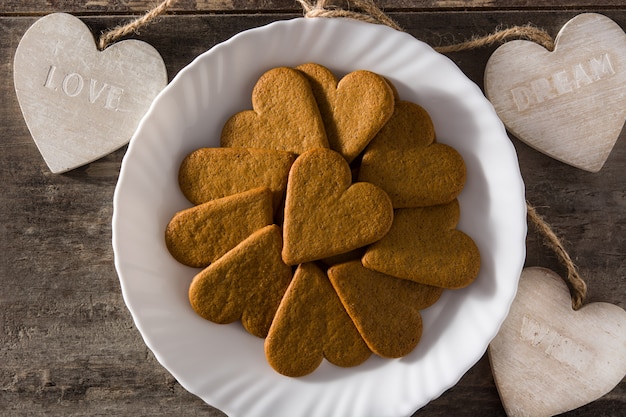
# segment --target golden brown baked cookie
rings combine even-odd
[[[339,82],[329,69],[316,63],[308,63],[295,67],[306,75],[311,85],[323,119],[330,148],[340,153],[349,163],[360,154],[373,137],[390,118],[394,109],[394,91],[383,77],[370,71],[362,70],[353,71],[343,77]]]
[[[292,268],[283,263],[281,258],[282,240],[282,233],[278,225],[269,225],[255,232],[194,277],[189,289],[189,299],[193,309],[202,317],[215,323],[224,324],[240,320],[249,333],[262,338],[266,336],[279,304],[292,278]]]
[[[271,192],[266,188],[259,188],[208,202],[176,213],[167,226],[165,233],[165,240],[168,250],[177,261],[188,266],[203,268],[215,261],[255,231],[272,223],[272,201]]]
[[[422,332],[422,323],[420,311],[435,303],[443,292],[442,288],[429,286],[366,269],[359,260],[336,265],[328,269],[327,274],[334,288],[352,320],[370,349],[376,354],[382,357],[395,358],[407,355],[415,348],[421,338]]]
[[[386,78],[385,79],[389,86],[392,90],[393,95],[394,99],[394,102],[396,102],[400,101],[400,96],[398,91],[395,85],[390,79]]]
[[[475,243],[468,235],[456,229],[460,214],[458,200],[443,205],[420,208],[395,210],[393,224],[388,234],[382,239],[369,247],[362,259],[363,266],[393,276],[412,280],[423,284],[452,289],[465,287],[475,280],[480,268],[480,253]]]
[[[299,265],[275,315],[264,345],[266,357],[271,366],[279,373],[292,377],[304,376],[314,371],[325,358],[336,366],[347,367],[359,365],[369,357],[371,353],[341,303],[325,273],[312,263]]]
[[[331,150],[319,148],[306,152],[298,157],[292,166],[289,176],[286,197],[283,229],[284,237],[283,259],[287,264],[292,265],[326,258],[353,250],[376,241],[386,234],[393,220],[393,210],[388,196],[380,188],[368,183],[351,183],[351,174],[349,166],[341,155]]]
[[[393,116],[369,144],[364,152],[359,171],[359,181],[365,181],[377,185],[386,191],[392,200],[394,208],[404,208],[428,206],[448,203],[457,197],[465,185],[466,173],[465,163],[461,155],[453,147],[435,142],[435,130],[431,119],[426,110],[417,104],[406,101],[401,101],[396,104]]]
[[[360,260],[364,254],[367,247],[361,247],[348,252],[336,255],[331,257],[325,258],[320,260],[320,264],[326,268],[332,266],[343,263],[356,260]]]
[[[288,173],[296,155],[288,152],[263,149],[229,148],[200,148],[186,156],[179,169],[179,185],[182,192],[189,201],[197,205],[205,202],[261,187],[268,187],[273,195],[274,208],[278,207],[281,203],[286,187]]]
[[[328,142],[317,104],[309,83],[302,73],[292,68],[279,67],[270,70],[263,74],[257,82],[252,93],[252,105],[253,109],[240,112],[232,116],[224,125],[221,135],[221,146],[226,147],[261,148],[286,151],[299,154],[309,149],[320,147],[328,147]]]

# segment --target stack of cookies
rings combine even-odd
[[[324,359],[341,367],[357,366],[373,354],[390,359],[405,356],[413,350],[422,336],[421,311],[436,302],[444,290],[466,287],[478,276],[481,255],[472,239],[456,228],[461,214],[457,197],[465,185],[466,169],[461,155],[454,148],[436,142],[434,126],[424,107],[401,99],[390,81],[370,71],[356,70],[338,80],[328,68],[311,62],[295,68],[279,67],[261,75],[252,92],[252,109],[234,114],[223,127],[220,148],[199,148],[187,156],[180,166],[179,187],[193,206],[175,214],[165,229],[166,248],[178,262],[200,269],[189,287],[189,300],[195,312],[209,321],[224,324],[239,321],[249,333],[265,339],[265,354],[270,365],[280,374],[295,377],[312,373]]]

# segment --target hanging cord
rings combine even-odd
[[[402,30],[399,26],[376,6],[372,0],[358,0],[349,2],[352,7],[352,10],[343,9],[335,6],[329,5],[330,1],[326,0],[319,0],[314,3],[306,0],[298,0],[305,12],[305,17],[313,18],[314,17],[322,17],[335,18],[339,17],[350,18],[376,24],[383,24],[397,30]]]
[[[309,18],[318,17],[325,17],[329,18],[346,17],[371,23],[386,25],[394,29],[402,31],[401,27],[378,8],[372,0],[350,0],[345,3],[351,8],[347,10],[330,4],[330,0],[318,0],[314,2],[303,0],[297,0],[303,8],[305,17]],[[532,25],[526,25],[500,29],[488,35],[475,37],[470,40],[446,46],[437,47],[433,48],[442,53],[456,52],[474,49],[504,42],[511,39],[521,39],[533,41],[550,50],[554,50],[554,42],[551,36],[545,31]]]
[[[434,49],[441,53],[445,53],[456,52],[475,49],[505,42],[512,39],[520,39],[532,41],[539,44],[550,51],[554,50],[554,42],[551,36],[545,31],[532,25],[525,25],[523,26],[514,26],[509,28],[499,29],[488,35],[473,38],[470,40],[447,46],[435,47]]]
[[[567,252],[559,238],[550,226],[536,211],[536,209],[527,202],[527,210],[528,216],[532,222],[544,239],[544,244],[554,251],[562,265],[567,269],[567,281],[569,285],[572,301],[572,306],[575,311],[581,308],[587,293],[587,286],[585,282],[578,273],[576,266]]]
[[[176,0],[164,0],[159,4],[142,16],[127,23],[108,30],[101,35],[98,41],[98,49],[103,50],[112,43],[124,36],[137,31],[141,27],[146,25],[165,13],[167,10]]]

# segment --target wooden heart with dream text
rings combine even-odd
[[[554,51],[549,51],[534,42],[518,40],[509,42],[498,48],[489,59],[485,71],[485,93],[509,131],[522,141],[557,160],[590,172],[598,172],[607,159],[622,129],[626,115],[626,35],[619,25],[603,15],[589,13],[576,16],[564,25],[556,38]]]
[[[518,292],[509,313],[498,334],[489,346],[489,356],[496,385],[504,407],[508,416],[553,416],[582,406],[604,395],[614,388],[626,376],[626,311],[613,304],[597,302],[588,304],[576,311],[572,310],[570,293],[564,281],[555,273],[547,269],[534,267],[524,269],[520,278]]]
[[[167,84],[166,68],[159,53],[147,43],[135,40],[127,40],[116,43],[101,51],[97,49],[93,35],[87,26],[74,16],[63,13],[54,13],[38,20],[26,31],[17,48],[14,61],[14,84],[18,100],[28,128],[47,165],[53,173],[61,173],[96,160],[128,143],[141,119],[156,96]]]

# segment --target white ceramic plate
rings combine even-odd
[[[308,19],[300,18],[246,31],[206,52],[178,74],[154,102],[131,141],[123,163],[114,199],[113,238],[115,261],[125,301],[145,341],[161,364],[188,390],[232,417],[327,417],[336,416],[407,417],[455,383],[482,356],[505,317],[513,299],[525,256],[526,215],[523,185],[515,152],[493,108],[480,91],[451,61],[409,35],[383,26],[342,19]],[[439,142],[453,145],[464,157],[468,168],[467,185],[459,198],[462,214],[459,227],[477,242],[482,255],[482,266],[477,280],[466,289],[446,292],[437,304],[423,312],[424,332],[422,341],[410,355],[395,361],[373,357],[361,366],[345,369],[324,362],[312,375],[294,379],[277,374],[265,361],[262,340],[247,334],[239,324],[215,325],[198,317],[188,305],[187,288],[196,270],[180,265],[169,254],[163,241],[164,228],[175,212],[190,206],[177,187],[177,170],[184,156],[202,146],[218,146],[221,127],[231,114],[251,107],[250,96],[255,81],[265,71],[278,65],[294,66],[309,61],[327,66],[339,76],[355,69],[367,69],[384,75],[395,84],[402,99],[413,101],[426,108],[434,122]]]

